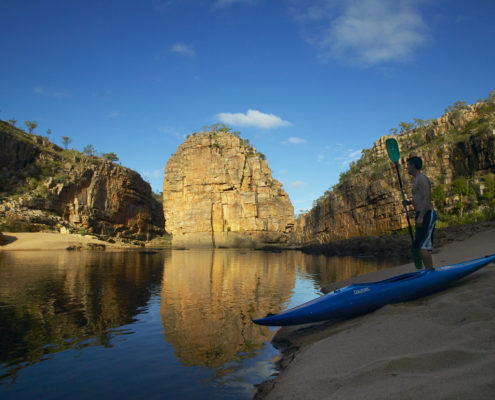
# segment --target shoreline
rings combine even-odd
[[[325,322],[279,328],[271,342],[281,353],[276,365],[278,375],[259,384],[253,398],[257,400],[265,399],[312,398],[338,399],[355,398],[380,399],[442,399],[461,398],[492,399],[495,392],[495,383],[489,371],[495,367],[495,322],[492,317],[495,304],[495,264],[493,263],[444,291],[409,302],[389,305],[369,314],[336,323]],[[495,223],[489,220],[485,225],[469,227],[459,240],[451,240],[433,253],[435,266],[447,265],[495,253]],[[326,292],[354,283],[375,281],[416,270],[412,262],[400,266],[363,275],[322,288]]]
[[[51,232],[4,232],[0,237],[6,242],[0,246],[0,252],[5,251],[29,251],[52,250],[97,250],[101,251],[106,250],[112,250],[133,248],[137,246],[134,246],[118,242],[112,243],[100,240],[94,236],[65,233]]]

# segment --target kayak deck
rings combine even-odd
[[[255,324],[274,326],[294,325],[336,319],[348,318],[364,314],[375,310],[385,305],[411,300],[443,289],[463,277],[472,273],[495,260],[495,254],[477,259],[441,267],[431,270],[425,270],[403,274],[375,282],[352,284],[333,291],[303,304],[280,313],[253,320]]]

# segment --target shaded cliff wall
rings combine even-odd
[[[0,206],[0,217],[6,227],[13,221],[22,221],[14,226],[29,226],[33,229],[43,229],[43,225],[55,225],[62,221],[68,222],[72,228],[82,228],[88,232],[110,237],[120,237],[144,240],[155,234],[163,233],[164,222],[161,204],[154,198],[150,185],[141,178],[136,172],[106,160],[88,156],[72,150],[64,150],[50,142],[47,138],[29,134],[13,127],[4,121],[0,121],[0,192],[2,199]],[[43,212],[33,214],[33,209]]]
[[[210,132],[190,135],[166,164],[163,191],[163,206],[166,223],[166,232],[173,234],[173,245],[246,247],[285,242],[294,223],[293,207],[287,194],[282,188],[280,183],[272,178],[271,171],[263,155],[258,152],[244,140],[226,130],[219,130]]]
[[[377,140],[371,149],[364,150],[362,158],[346,173],[342,175],[341,180],[324,198],[319,199],[315,207],[306,214],[297,219],[292,239],[293,243],[306,244],[312,243],[321,244],[361,236],[370,236],[393,232],[407,227],[407,220],[401,204],[401,196],[395,168],[388,157],[385,144],[388,135]],[[400,169],[407,197],[411,197],[411,179],[406,170],[405,160],[412,155],[419,155],[424,161],[424,172],[430,179],[433,186],[441,184],[450,185],[458,176],[466,176],[472,181],[483,181],[483,176],[490,172],[495,172],[495,131],[493,123],[495,113],[493,104],[478,103],[452,113],[448,113],[426,125],[395,136],[401,151]],[[458,200],[457,194],[447,192],[445,202],[446,208]]]

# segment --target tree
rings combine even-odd
[[[30,135],[37,126],[37,122],[35,121],[25,121],[25,124],[28,129]]]
[[[68,138],[70,137],[65,136],[63,137],[62,138],[62,142],[65,148],[66,149],[67,149],[69,144],[72,143],[72,139]]]
[[[15,125],[17,122],[17,120],[15,119],[10,119],[9,122],[11,125],[15,127]]]
[[[468,195],[468,193],[469,189],[467,181],[464,177],[459,177],[453,182],[452,187],[452,193],[460,196],[464,196]]]
[[[93,145],[90,144],[85,147],[83,151],[86,155],[90,156],[94,156],[96,154],[96,150]]]
[[[444,187],[441,183],[432,189],[431,196],[433,202],[438,210],[442,210],[446,199]]]
[[[399,125],[400,127],[400,133],[404,133],[404,132],[412,130],[414,126],[412,123],[401,122]]]
[[[116,162],[120,160],[119,159],[115,153],[111,152],[109,153],[104,153],[103,152],[102,157],[112,162]]]
[[[48,129],[46,133],[47,133],[48,136],[50,136],[52,132],[51,129]]]

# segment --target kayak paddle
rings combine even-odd
[[[407,201],[404,194],[403,186],[401,178],[398,164],[400,157],[400,153],[397,142],[394,138],[390,138],[386,140],[386,146],[388,155],[391,160],[395,165],[398,177],[403,202]],[[407,206],[403,203],[407,218],[408,228],[410,235],[412,243],[412,254],[415,265],[417,269],[422,269],[422,262],[421,257],[418,251],[414,246],[414,239],[411,225],[408,213]]]

